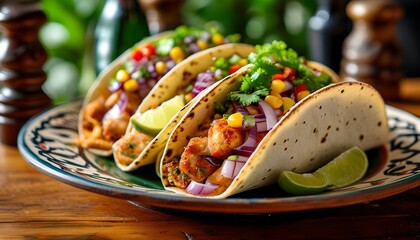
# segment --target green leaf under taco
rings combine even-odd
[[[172,31],[162,33],[143,40],[124,53],[108,66],[99,76],[88,92],[83,103],[79,119],[79,138],[76,142],[82,147],[88,149],[99,155],[111,156],[113,143],[125,134],[131,116],[137,109],[139,105],[158,81],[176,65],[189,56],[195,53],[208,48],[238,40],[238,35],[224,37],[216,31],[205,31],[182,26]]]
[[[247,57],[251,53],[255,51],[255,47],[247,44],[233,43],[229,43],[201,51],[185,59],[184,61],[173,68],[158,82],[144,99],[137,110],[132,116],[125,134],[113,144],[113,153],[114,159],[118,167],[125,171],[131,171],[145,165],[151,164],[156,162],[157,154],[162,151],[169,135],[172,129],[177,123],[177,122],[190,107],[195,100],[213,86],[218,84],[227,76],[237,71],[248,63]]]
[[[179,121],[170,136],[160,161],[160,173],[165,189],[192,196],[219,198],[225,198],[237,193],[275,183],[281,171],[309,172],[321,166],[343,151],[353,146],[358,146],[364,150],[382,145],[387,139],[388,131],[384,103],[379,93],[372,86],[358,82],[341,82],[338,76],[328,68],[318,63],[307,61],[299,56],[282,42],[275,42],[257,47],[257,52],[250,58],[252,63],[226,78],[219,84],[200,96]]]

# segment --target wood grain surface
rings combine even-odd
[[[264,215],[234,215],[206,214],[171,211],[164,212],[138,207],[125,200],[99,195],[70,186],[55,180],[37,171],[24,161],[16,147],[0,145],[0,239],[188,239],[327,239],[418,239],[420,235],[420,187],[380,200],[338,208]],[[420,79],[408,85],[407,96],[412,100],[391,104],[412,112],[420,117],[420,96]],[[417,91],[413,91],[412,86],[418,86]]]

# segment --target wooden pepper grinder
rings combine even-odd
[[[367,1],[361,0],[353,0],[348,5],[346,10],[348,15],[353,21],[353,28],[351,33],[345,40],[343,46],[343,55],[340,74],[343,80],[353,80],[365,82],[372,85],[381,93],[385,100],[399,100],[399,82],[402,76],[401,63],[402,65],[402,57],[401,50],[396,37],[396,26],[398,21],[402,16],[403,12],[401,7],[391,0],[371,0]]]
[[[183,1],[181,0],[138,0],[140,6],[144,9],[145,13],[148,23],[150,34],[154,35],[155,34],[168,30],[173,29],[181,24],[180,12]]]
[[[16,0],[14,1],[7,1],[0,6],[0,46],[2,46],[0,50],[0,141],[5,144],[16,145],[17,136],[20,129],[25,122],[31,117],[43,110],[51,104],[50,98],[43,92],[41,88],[46,79],[46,75],[42,68],[47,59],[47,55],[38,38],[38,33],[40,28],[46,21],[46,16],[43,12],[38,2],[33,0]]]

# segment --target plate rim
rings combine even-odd
[[[54,110],[67,107],[72,104],[80,104],[81,100],[77,100],[51,107],[34,116],[24,124],[19,133],[17,144],[19,151],[25,160],[29,164],[42,173],[54,179],[71,186],[99,194],[131,201],[143,206],[177,210],[182,210],[200,212],[247,214],[255,214],[274,213],[339,207],[377,200],[403,192],[420,186],[420,174],[418,173],[412,176],[380,186],[376,186],[372,188],[365,188],[344,192],[339,191],[333,193],[302,196],[294,196],[270,198],[237,198],[217,199],[201,198],[185,196],[175,194],[163,194],[161,191],[168,193],[170,191],[159,190],[148,192],[137,189],[105,184],[101,182],[96,181],[56,168],[51,168],[51,164],[40,160],[35,153],[30,150],[25,141],[25,135],[29,127],[38,119]],[[419,118],[414,114],[390,105],[386,105],[386,108],[390,108],[398,112],[410,115],[412,117]],[[326,200],[336,200],[332,206]]]

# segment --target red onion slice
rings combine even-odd
[[[267,123],[265,122],[258,122],[257,124],[256,122],[257,132],[266,132],[267,130]]]
[[[235,110],[243,115],[248,115],[249,113],[247,109],[245,108],[247,107],[245,107],[238,102],[234,101],[235,102],[232,102],[235,109]]]
[[[283,90],[282,93],[285,92],[286,92],[292,89],[293,87],[292,83],[288,81],[282,81],[284,82],[286,86]]]
[[[245,164],[245,162],[234,160],[225,160],[224,164],[223,165],[222,172],[221,172],[224,177],[232,179],[236,177],[237,176],[239,172]]]
[[[185,190],[188,192],[192,194],[199,195],[206,195],[210,193],[215,190],[218,186],[210,183],[204,183],[206,184],[195,182],[197,181],[192,180],[189,184]]]
[[[266,102],[264,100],[260,100],[259,103],[259,105],[262,109],[266,117],[267,127],[267,131],[271,130],[275,125],[277,122],[277,117],[275,112],[273,108]]]
[[[122,91],[117,103],[104,115],[103,120],[104,121],[111,118],[117,118],[125,111],[128,101],[128,96],[126,92]]]
[[[198,95],[201,91],[205,90],[206,88],[210,86],[215,82],[215,78],[213,73],[203,72],[197,75],[196,81],[192,90],[192,96],[193,98]]]

